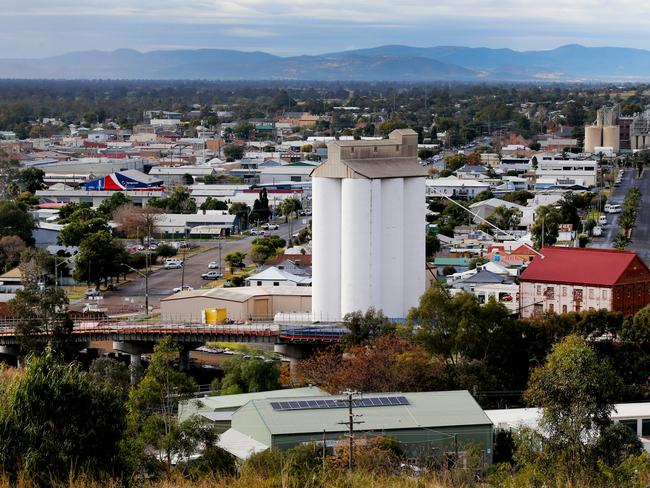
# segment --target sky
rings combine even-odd
[[[180,49],[213,48],[268,52],[279,55],[314,54],[392,44],[419,46],[455,45],[476,47],[509,48],[517,50],[550,49],[569,43],[577,43],[589,46],[620,46],[650,49],[650,3],[633,0],[335,0],[328,1],[313,0],[0,0],[0,58],[36,58],[89,49],[111,50],[129,48],[141,51]]]

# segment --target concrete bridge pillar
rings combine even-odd
[[[113,341],[113,350],[126,354],[129,354],[130,358],[130,364],[131,384],[136,384],[142,373],[141,356],[143,354],[153,352],[154,343],[140,342],[131,342]]]
[[[296,379],[298,362],[302,359],[308,358],[314,352],[314,347],[304,345],[288,344],[277,344],[273,346],[275,352],[289,359],[290,373],[291,382],[293,383]]]
[[[194,350],[202,345],[202,343],[181,343],[181,350],[179,356],[179,371],[189,371],[191,367],[191,359],[190,354],[192,350]]]

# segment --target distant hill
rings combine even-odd
[[[246,52],[233,50],[209,49],[141,52],[125,49],[110,52],[100,51],[83,51],[39,59],[0,59],[0,78],[109,79],[197,79],[220,80],[303,80],[408,81],[560,81],[607,81],[650,80],[650,51],[640,49],[570,45],[544,51],[516,51],[509,49],[472,48],[456,46],[416,47],[397,45],[387,45],[378,47],[310,56],[281,57],[262,52]]]

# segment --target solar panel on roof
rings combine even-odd
[[[349,403],[343,399],[329,399],[327,400],[308,400],[277,402],[271,402],[270,404],[273,409],[277,411],[297,410],[318,409],[324,409],[347,408]],[[409,405],[408,399],[402,395],[395,397],[368,397],[357,399],[353,399],[352,403],[354,408],[361,407],[396,406]]]

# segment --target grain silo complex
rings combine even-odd
[[[618,105],[611,107],[603,107],[597,111],[596,124],[585,127],[585,131],[584,148],[585,152],[593,154],[607,150],[612,150],[610,151],[617,154],[620,150],[620,130],[619,123],[620,109]]]
[[[370,306],[382,310],[387,317],[399,319],[405,317],[409,309],[416,305],[425,288],[425,172],[417,161],[417,134],[409,129],[393,131],[387,140],[357,141],[332,141],[328,147],[328,160],[312,172],[312,256],[312,309],[314,320],[337,321],[350,312],[367,310]]]

